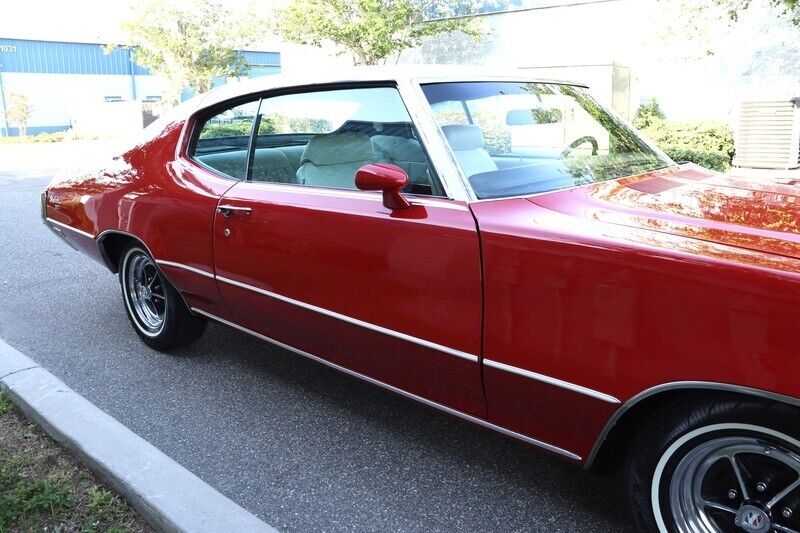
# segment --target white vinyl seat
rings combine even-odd
[[[301,157],[301,165],[297,172],[298,183],[313,186],[355,189],[355,174],[360,167],[366,164],[375,162],[376,158],[372,142],[366,134],[354,132],[315,135],[307,145]]]
[[[496,171],[498,167],[484,147],[483,133],[480,127],[472,125],[449,125],[441,127],[459,164],[467,177],[485,172]]]
[[[433,187],[430,176],[428,161],[419,141],[398,136],[376,135],[371,137],[377,157],[380,161],[394,164],[402,168],[408,174],[410,183]]]

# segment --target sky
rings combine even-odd
[[[20,0],[4,2],[0,10],[0,37],[23,39],[83,42],[115,43],[121,39],[120,24],[128,15],[132,4],[137,3],[130,0]],[[252,5],[257,9],[266,9],[285,4],[285,0],[225,0],[225,4],[235,9],[246,9]]]
[[[616,10],[589,7],[539,11],[534,15],[541,20],[563,13],[550,24],[539,24],[538,35],[532,35],[525,26],[530,19],[520,14],[504,15],[513,22],[497,35],[497,53],[491,62],[495,65],[519,60],[519,50],[525,50],[531,61],[539,58],[543,64],[576,64],[580,62],[596,62],[593,56],[601,52],[606,55],[604,62],[614,62],[630,67],[638,79],[642,97],[665,93],[665,104],[683,116],[723,118],[729,114],[735,102],[757,95],[800,95],[800,77],[786,76],[786,72],[800,72],[800,31],[779,20],[775,13],[765,6],[758,7],[760,0],[733,27],[723,15],[707,10],[705,22],[711,29],[704,43],[688,39],[686,28],[699,21],[692,15],[683,20],[664,10],[671,4],[665,0],[619,0],[619,4],[604,3],[595,6],[621,6]],[[5,2],[0,11],[0,37],[119,44],[123,39],[119,26],[129,13],[132,0],[21,0]],[[281,51],[286,69],[308,65],[308,49],[296,50],[266,35],[264,41],[250,48]],[[262,10],[285,4],[287,0],[226,0],[226,4],[242,9],[252,7]],[[626,20],[598,20],[590,15],[570,19],[572,13],[615,13]],[[705,46],[715,47],[714,56],[704,56]],[[532,50],[529,41],[544,43],[538,50]],[[661,27],[669,31],[659,36]]]
[[[44,0],[23,0],[21,1],[5,2],[0,11],[0,37],[41,40],[58,40],[80,42],[111,42],[117,39],[119,35],[118,25],[128,14],[130,2],[122,0],[76,0],[66,1]]]

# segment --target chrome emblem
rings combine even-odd
[[[758,507],[751,505],[744,505],[738,511],[735,521],[736,525],[750,533],[765,533],[771,529],[771,523],[769,517],[763,510]]]

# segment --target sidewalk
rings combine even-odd
[[[138,514],[157,530],[166,532],[215,533],[225,531],[244,531],[255,533],[276,533],[275,529],[235,503],[81,396],[35,362],[0,339],[0,387],[23,414],[89,468],[112,489],[128,501]]]

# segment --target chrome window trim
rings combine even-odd
[[[61,228],[69,230],[87,238],[91,239],[95,239],[95,235],[89,233],[78,229],[68,225],[64,223],[59,222],[48,217],[45,217],[45,220],[49,223],[57,226]]]
[[[453,199],[469,202],[477,199],[466,179],[464,172],[457,163],[454,155],[441,129],[438,125],[428,102],[417,80],[398,80],[398,88],[419,134],[420,138],[430,156],[430,160],[448,196]]]
[[[591,467],[600,449],[613,428],[630,409],[643,400],[658,393],[675,390],[700,390],[730,392],[777,401],[800,408],[800,399],[760,389],[738,385],[705,381],[678,381],[656,385],[636,394],[623,403],[621,407],[610,418],[597,438],[584,466],[586,468]]]
[[[289,192],[295,194],[300,194],[354,199],[382,203],[383,198],[380,192],[355,189],[349,189],[334,187],[313,186],[290,183],[283,183],[263,181],[241,180],[241,182],[256,186],[261,189],[279,192]],[[422,195],[403,193],[404,197],[413,205],[432,207],[464,211],[470,211],[467,206],[447,197]]]
[[[184,264],[166,260],[156,259],[157,264],[176,268],[185,270],[213,279],[215,278],[214,274],[204,270],[189,266]]]
[[[192,308],[193,312],[200,314],[225,325],[236,329],[287,350],[310,359],[351,376],[362,380],[446,413],[527,443],[576,461],[583,460],[579,455],[551,444],[537,440],[503,427],[491,423],[485,420],[438,403],[339,365],[261,334],[197,308]]]
[[[503,363],[488,359],[484,357],[483,362],[486,366],[525,377],[537,381],[584,395],[606,402],[614,404],[621,404],[620,400],[613,396],[597,391],[593,389],[541,374]]]
[[[479,363],[479,356],[458,350],[413,336],[358,319],[279,294],[225,277],[216,275],[218,281],[264,295],[290,304],[346,322],[415,344],[444,353],[475,363]]]

